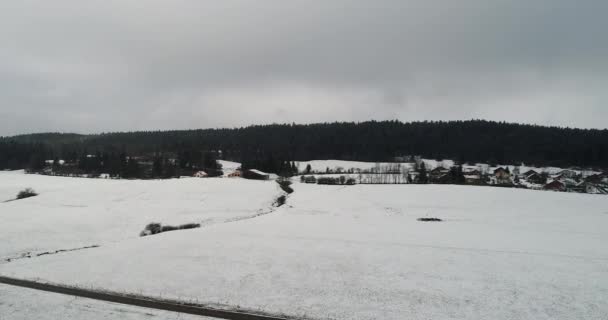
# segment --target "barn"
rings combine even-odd
[[[269,180],[271,176],[267,173],[260,171],[256,169],[248,169],[250,170],[245,170],[242,174],[243,178],[257,180]]]

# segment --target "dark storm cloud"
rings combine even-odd
[[[608,42],[603,34],[608,27],[604,14],[608,11],[606,1],[531,0],[492,1],[478,0],[449,1],[397,0],[373,1],[338,0],[330,1],[65,1],[1,1],[0,5],[0,135],[40,131],[67,131],[90,132],[118,130],[235,126],[255,123],[382,119],[418,120],[475,118],[582,127],[607,127]]]

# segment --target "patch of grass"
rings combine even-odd
[[[18,193],[16,199],[23,199],[36,196],[39,195],[31,188],[26,188]]]
[[[436,218],[419,218],[416,220],[423,222],[440,222],[444,220],[437,218]]]

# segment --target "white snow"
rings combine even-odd
[[[124,237],[114,242],[104,242],[100,248],[18,260],[0,265],[0,274],[82,286],[191,299],[217,306],[239,306],[246,309],[325,319],[604,319],[608,311],[608,206],[608,197],[603,196],[482,187],[431,185],[381,185],[325,186],[296,183],[286,205],[269,214],[232,223],[216,224],[198,229],[165,233],[145,238]],[[90,202],[97,203],[92,211],[101,216],[109,214],[102,204],[113,200],[105,194],[116,188],[122,193],[145,189],[155,204],[135,212],[134,217],[163,206],[166,219],[176,218],[177,199],[198,199],[198,191],[208,181],[235,181],[235,185],[213,191],[216,197],[235,199],[245,197],[255,207],[265,207],[256,201],[256,192],[268,186],[267,197],[273,194],[276,183],[226,179],[179,181],[116,181],[129,186],[104,187],[108,181],[73,179],[77,181],[94,181],[96,196],[83,194],[81,205]],[[27,211],[30,199],[0,204],[3,217],[9,204],[14,229],[26,228],[31,242],[46,242],[48,231],[37,233],[36,228],[56,227],[66,233],[73,229],[68,220],[52,218],[58,199],[74,192],[63,180],[53,196],[32,198],[41,210]],[[2,241],[16,237],[15,246],[23,239],[0,224]],[[44,222],[28,229],[28,223],[16,224],[18,215],[27,222],[38,219]],[[180,198],[171,197],[160,191],[180,187]],[[438,217],[444,222],[418,222],[419,217]],[[196,200],[180,203],[182,210],[196,205]],[[64,235],[72,240],[87,236],[76,231],[76,235]],[[127,206],[132,209],[145,204],[136,200]],[[109,220],[95,221],[100,224],[116,228]],[[51,193],[50,185],[40,189]],[[223,206],[224,213],[232,206]]]
[[[231,161],[223,160],[218,160],[218,162],[222,165],[223,175],[225,177],[241,168],[241,163]]]
[[[144,320],[155,319],[208,320],[212,318],[180,314],[158,310],[136,307],[69,296],[15,287],[0,285],[0,320],[57,320],[61,319],[90,320]]]
[[[0,173],[0,200],[13,199],[20,190],[30,187],[40,194],[36,197],[0,203],[0,260],[17,257],[28,252],[37,253],[53,250],[76,248],[139,237],[139,233],[151,222],[173,225],[188,223],[199,223],[207,225],[253,216],[271,210],[273,202],[281,192],[276,183],[259,181],[214,178],[204,179],[191,178],[164,180],[119,180],[74,178],[31,175],[15,171]]]

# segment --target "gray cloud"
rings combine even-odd
[[[165,0],[133,1],[23,1],[0,2],[0,135],[42,131],[94,132],[120,130],[237,126],[255,123],[382,119],[419,120],[444,120],[477,118],[580,127],[607,127],[608,43],[604,34],[608,27],[604,14],[608,11],[607,1],[523,0],[466,0],[458,1],[398,0],[370,1],[343,0],[323,1],[237,0],[231,1]]]

